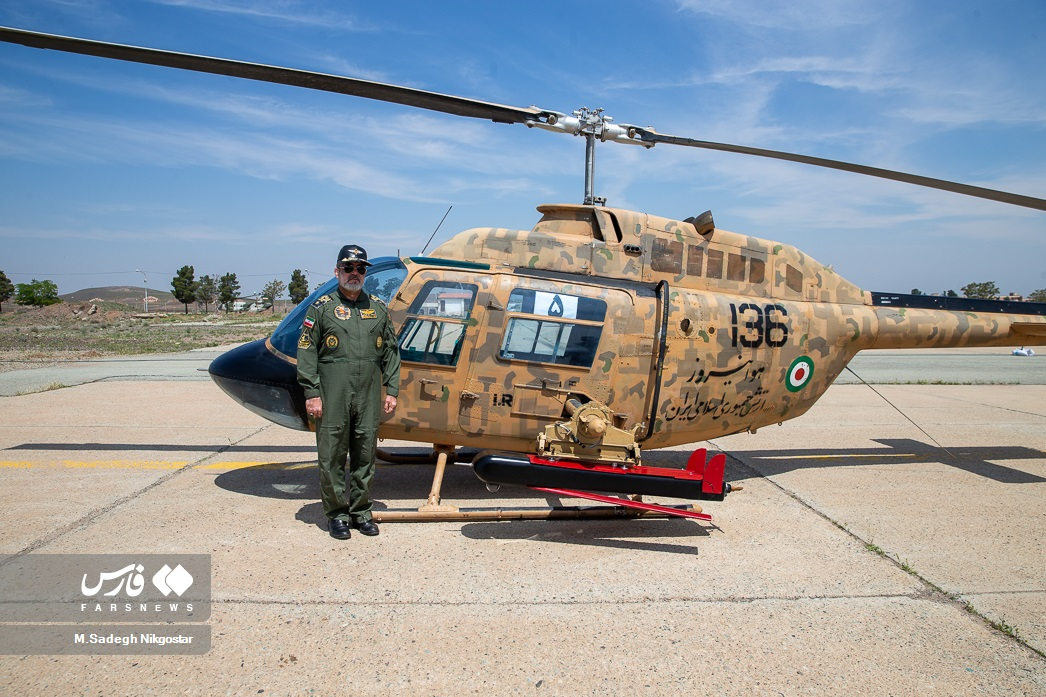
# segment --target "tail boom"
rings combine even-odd
[[[878,329],[876,337],[869,349],[910,348],[1038,346],[1046,345],[1046,304],[1040,303],[940,298],[932,296],[891,295],[872,293]]]

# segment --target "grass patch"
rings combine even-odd
[[[992,627],[1005,634],[1015,639],[1021,640],[1022,638],[1017,628],[1010,625],[1003,619],[998,621],[988,620]]]
[[[97,356],[115,356],[179,352],[200,348],[247,342],[269,336],[282,318],[282,314],[250,313],[199,315],[155,315],[145,318],[124,312],[98,313],[91,315],[52,311],[48,316],[23,313],[18,322],[0,322],[0,355],[61,359],[73,354],[91,353]]]
[[[56,382],[51,382],[51,383],[41,388],[18,391],[15,396],[20,396],[56,390],[64,388],[69,386],[62,383]]]

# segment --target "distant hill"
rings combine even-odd
[[[86,302],[97,299],[105,301],[124,303],[130,305],[141,304],[145,294],[145,288],[133,286],[110,286],[98,288],[89,288],[58,296],[65,302]],[[160,290],[149,288],[149,296],[161,303],[172,301],[176,302],[172,293]]]

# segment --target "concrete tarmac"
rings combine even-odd
[[[920,694],[1046,695],[1046,387],[1034,385],[837,385],[805,416],[782,425],[705,444],[729,453],[727,478],[745,487],[722,502],[703,504],[715,520],[609,520],[383,524],[380,537],[329,538],[318,499],[313,436],[277,427],[235,405],[209,381],[125,378],[0,399],[0,487],[6,502],[0,554],[210,553],[212,560],[211,650],[203,656],[0,656],[0,693],[7,694],[479,694]],[[466,466],[448,468],[443,501],[471,508],[568,504],[508,486],[491,495]],[[380,466],[375,485],[376,508],[409,509],[422,504],[431,483],[431,466]],[[647,452],[645,464],[680,464],[686,451]],[[417,448],[419,444],[384,442],[392,450]]]

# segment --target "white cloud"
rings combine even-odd
[[[357,31],[368,31],[374,29],[369,25],[337,11],[319,10],[314,3],[297,2],[288,0],[148,0],[155,4],[173,6],[206,12],[238,15],[257,19],[274,20],[281,22]]]
[[[761,0],[755,3],[744,0],[676,0],[680,10],[713,17],[747,27],[756,27],[778,31],[787,30],[800,30],[806,33],[816,33],[867,24],[881,15],[880,3],[871,3],[860,0],[804,0],[800,3],[793,0]]]

